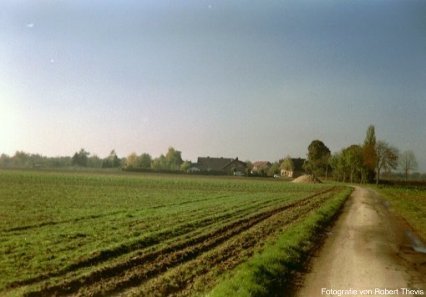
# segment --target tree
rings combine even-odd
[[[279,174],[280,172],[280,166],[278,162],[274,162],[269,168],[267,174],[269,176],[274,176],[275,174]]]
[[[253,163],[249,160],[247,160],[245,161],[246,165],[246,176],[250,176],[252,173],[251,174],[253,167]]]
[[[151,168],[152,158],[148,153],[143,153],[139,158],[139,167],[144,169],[148,169]]]
[[[31,155],[22,151],[16,151],[15,155],[10,159],[12,159],[12,163],[14,167],[31,167]]]
[[[68,157],[53,157],[47,158],[46,162],[46,166],[49,167],[58,168],[63,167],[67,167],[72,165],[72,158],[67,156]]]
[[[180,168],[180,166],[183,162],[181,155],[181,152],[176,150],[172,147],[169,147],[165,157],[167,165],[167,168],[163,168],[166,169],[175,170],[179,170]]]
[[[186,172],[188,171],[191,166],[191,162],[189,161],[185,161],[181,164],[180,169],[181,171]]]
[[[93,155],[88,158],[87,166],[91,168],[99,168],[103,167],[103,160],[96,155]]]
[[[0,157],[0,168],[6,168],[11,166],[11,162],[12,162],[10,157],[6,154],[2,153]]]
[[[77,152],[73,155],[71,164],[74,166],[78,166],[87,167],[88,161],[88,156],[91,154],[82,148],[79,152]]]
[[[155,158],[152,162],[152,168],[156,170],[160,170],[169,169],[168,167],[168,163],[165,156],[163,154],[159,156],[161,157]]]
[[[128,169],[134,169],[138,167],[139,159],[136,153],[135,154],[134,152],[127,156],[127,157],[125,161],[125,168]]]
[[[342,156],[345,170],[347,168],[349,172],[350,182],[353,183],[355,179],[358,180],[363,180],[363,150],[361,146],[357,145],[352,145],[342,151]]]
[[[289,156],[288,156],[281,162],[280,169],[287,171],[294,171],[294,163],[291,157]]]
[[[376,145],[376,154],[377,158],[376,163],[376,184],[380,183],[379,182],[380,176],[382,170],[387,170],[396,169],[398,165],[398,149],[389,145],[389,144],[383,141],[378,141]]]
[[[340,180],[345,183],[346,177],[346,165],[344,161],[343,154],[342,152],[338,152],[340,153],[335,153],[331,156],[330,161],[330,165],[332,169],[332,173],[335,179],[339,181]]]
[[[417,169],[417,162],[414,153],[411,151],[404,151],[400,156],[400,166],[404,172],[405,176],[405,180],[408,181],[408,174],[412,171]]]
[[[363,163],[366,170],[366,177],[369,182],[373,181],[377,162],[376,145],[375,127],[372,125],[370,125],[367,130],[366,135],[362,149],[363,151]]]
[[[103,160],[102,164],[102,168],[113,168],[120,167],[121,163],[121,162],[116,153],[114,149],[110,152],[110,153],[108,157]]]
[[[364,141],[364,145],[371,145],[375,146],[376,144],[375,128],[374,125],[369,125],[368,129],[367,127],[366,137]]]
[[[308,147],[308,152],[307,156],[308,158],[304,165],[306,171],[314,176],[320,175],[325,173],[328,174],[327,170],[329,165],[329,161],[331,153],[329,149],[322,141],[318,140],[314,140]]]

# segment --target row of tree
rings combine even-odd
[[[0,168],[49,168],[72,167],[103,168],[122,168],[132,170],[142,169],[163,170],[169,170],[171,171],[182,170],[186,171],[190,166],[191,162],[182,160],[181,152],[169,146],[167,153],[157,158],[152,158],[150,154],[144,153],[138,156],[135,152],[124,158],[119,158],[113,149],[105,159],[92,154],[84,149],[81,149],[71,157],[47,157],[37,154],[31,154],[21,151],[17,151],[12,157],[5,154],[0,155]]]
[[[67,167],[71,166],[71,157],[47,157],[37,154],[29,154],[22,151],[17,151],[13,156],[9,156],[5,154],[0,155],[0,168],[30,168],[43,167],[52,168]]]
[[[83,149],[79,150],[81,151],[75,153],[71,159],[71,165],[74,166],[84,167],[97,168],[118,168],[122,166],[122,161],[116,154],[115,150],[112,150],[109,155],[105,158],[101,159],[96,155],[90,155],[90,153]]]
[[[337,180],[345,182],[359,182],[363,183],[376,181],[378,184],[383,172],[389,172],[396,169],[399,165],[407,180],[410,173],[417,168],[417,164],[415,156],[412,151],[406,151],[400,154],[398,149],[382,140],[376,141],[375,127],[371,124],[367,130],[366,136],[363,144],[353,144],[332,155],[328,148],[322,141],[318,140],[312,141],[308,148],[307,160],[304,165],[305,170],[309,173],[315,176],[322,175],[328,177],[328,173],[331,171],[333,177]]]
[[[191,162],[183,160],[181,155],[182,153],[170,146],[166,154],[162,154],[157,158],[153,158],[147,153],[143,153],[140,155],[135,154],[137,153],[132,153],[123,160],[123,168],[129,170],[136,170],[140,169],[145,170],[154,170],[158,171],[162,170],[171,171],[186,171],[190,168]]]
[[[100,158],[96,155],[92,155],[82,148],[80,151],[75,153],[72,157],[67,156],[53,157],[48,157],[37,154],[31,154],[21,151],[17,151],[12,157],[5,154],[0,155],[0,168],[50,168],[73,167],[105,168],[116,168],[121,167],[122,160],[117,156],[114,150],[111,151],[110,155],[105,158]]]

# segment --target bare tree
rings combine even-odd
[[[376,154],[377,158],[376,163],[376,184],[380,183],[379,182],[380,176],[382,170],[387,170],[396,169],[398,165],[398,155],[399,153],[397,148],[391,146],[387,143],[383,141],[378,141],[376,145]]]
[[[414,154],[412,151],[404,151],[400,156],[400,166],[403,170],[405,174],[405,179],[407,182],[408,178],[408,174],[413,170],[416,170],[418,165]]]

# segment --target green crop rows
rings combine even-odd
[[[13,171],[0,171],[0,296],[88,295],[107,296],[114,294],[133,296],[187,296],[206,292],[216,285],[223,273],[230,273],[234,268],[262,250],[290,227],[298,224],[343,190],[329,185],[301,185],[278,181],[241,178],[200,177],[167,175]]]

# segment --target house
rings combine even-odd
[[[253,162],[252,165],[251,174],[256,175],[266,175],[268,171],[272,165],[273,164],[268,161],[255,161],[257,162]]]
[[[247,165],[246,163],[239,160],[238,161],[238,156],[237,158],[233,160],[224,167],[223,170],[228,174],[232,174],[236,176],[244,176],[246,173]]]
[[[238,157],[234,159],[230,158],[226,158],[220,157],[221,158],[209,157],[198,157],[197,163],[193,164],[189,170],[189,172],[207,172],[213,174],[227,174],[240,175],[244,175],[247,167],[246,163],[239,160],[238,161]]]
[[[304,171],[303,166],[306,160],[302,158],[291,158],[292,166],[292,168],[285,169],[281,169],[281,176],[296,178],[304,174],[305,174],[305,169]]]

